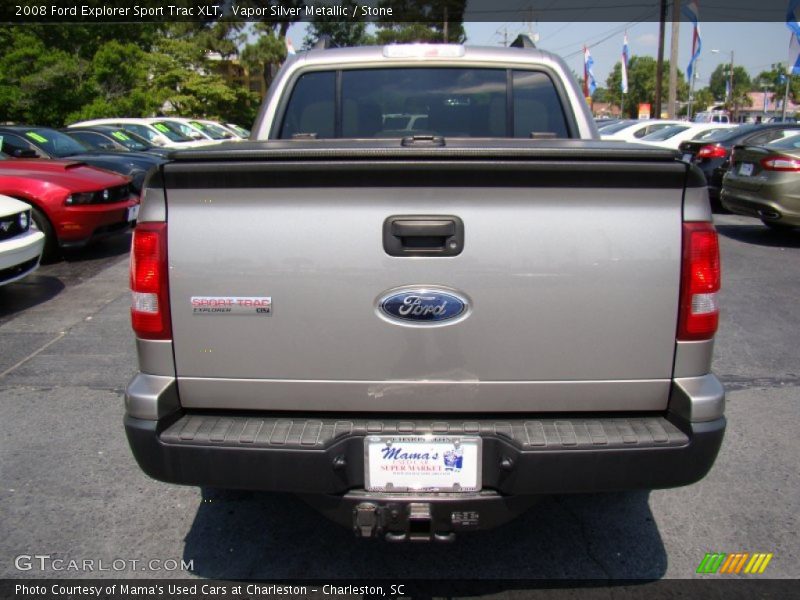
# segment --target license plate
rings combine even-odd
[[[738,174],[744,176],[751,176],[753,172],[753,163],[743,163],[739,166]]]
[[[365,486],[368,491],[397,492],[414,491],[437,492],[473,492],[481,489],[482,441],[480,437],[423,435],[419,436],[368,436],[365,440]]]
[[[138,219],[139,210],[141,205],[136,205],[132,206],[127,209],[127,215],[126,220],[130,222],[130,221],[134,221]]]
[[[690,153],[685,153],[684,155],[683,153],[682,159],[684,162],[688,162],[691,163],[692,161],[692,154]]]

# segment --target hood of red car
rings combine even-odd
[[[54,184],[65,188],[71,191],[89,191],[123,185],[131,180],[119,174],[86,165],[80,162],[55,160],[15,159],[0,160],[0,176],[34,179]]]

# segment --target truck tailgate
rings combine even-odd
[[[505,158],[420,152],[401,156],[349,153],[306,160],[284,153],[241,152],[237,160],[196,152],[164,167],[169,235],[170,295],[176,365],[181,402],[186,407],[320,411],[531,412],[664,410],[672,373],[679,297],[682,203],[686,166],[660,153],[596,151],[589,147],[565,155],[506,153]],[[391,216],[457,216],[463,223],[463,248],[457,256],[390,256],[384,248],[384,221]],[[464,317],[430,325],[386,319],[379,301],[393,291],[419,288],[449,290],[468,304]],[[271,298],[271,310],[195,311],[198,299]]]

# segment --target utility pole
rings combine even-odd
[[[738,117],[737,113],[735,101],[734,86],[734,52],[732,49],[730,53],[731,57],[730,66],[729,82],[731,98],[731,105],[733,109],[733,116],[735,123]]]
[[[667,0],[660,0],[659,36],[657,66],[655,92],[654,107],[654,114],[655,118],[660,118],[661,112],[662,78],[663,78],[663,65],[664,43],[665,25],[667,10]]]
[[[671,45],[669,75],[668,104],[668,117],[674,120],[677,116],[677,69],[679,36],[680,14],[680,0],[673,0],[673,5],[671,29]]]
[[[445,4],[443,11],[444,20],[443,25],[443,38],[444,43],[448,43],[449,38],[448,31],[448,9]]]
[[[698,66],[700,59],[698,58],[694,63],[692,75],[690,82],[690,88],[688,105],[687,112],[688,118],[691,122],[692,118],[693,104],[694,98],[695,80],[699,78],[699,73]]]
[[[790,65],[785,76],[786,81],[784,97],[783,101],[782,114],[782,122],[785,122],[786,118],[789,88],[790,80],[792,76],[791,71],[792,69]]]

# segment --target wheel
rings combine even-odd
[[[37,208],[32,206],[31,213],[33,221],[32,225],[45,234],[45,242],[41,262],[44,263],[55,262],[61,258],[61,254],[54,228],[45,214]]]
[[[794,226],[779,222],[762,219],[762,223],[767,227],[777,232],[787,232],[793,230]]]

